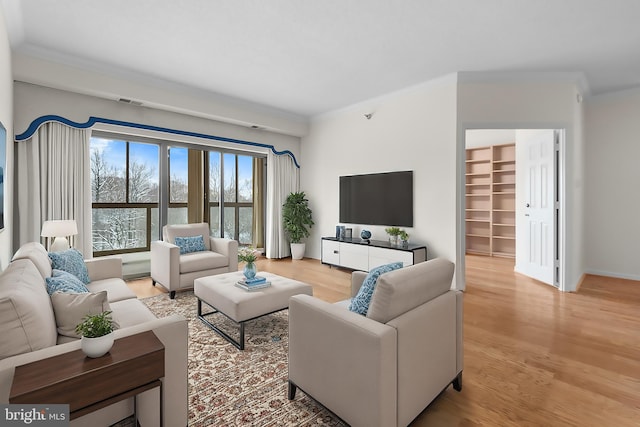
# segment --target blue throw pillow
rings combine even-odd
[[[46,278],[46,285],[48,294],[51,295],[56,292],[73,293],[88,293],[89,291],[87,287],[74,275],[65,271],[54,269],[52,272],[52,276]]]
[[[349,306],[349,310],[363,315],[367,314],[370,302],[378,280],[379,276],[385,273],[402,268],[404,263],[396,262],[376,267],[370,270],[358,292],[352,299]]]
[[[52,269],[62,270],[72,274],[82,281],[85,285],[90,283],[88,272],[81,253],[74,248],[72,248],[67,250],[58,252],[49,252],[49,257],[52,262]]]
[[[197,236],[189,237],[175,237],[174,242],[180,249],[180,255],[193,252],[205,251],[206,249],[204,244],[204,240],[202,234]]]

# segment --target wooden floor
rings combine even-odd
[[[349,270],[333,268],[320,264],[318,260],[308,259],[293,261],[289,258],[280,260],[260,257],[256,263],[259,271],[266,271],[309,283],[314,287],[314,296],[329,302],[336,302],[349,298],[351,274]],[[168,292],[161,286],[152,286],[150,278],[142,278],[126,282],[139,298],[144,298],[161,294]],[[240,269],[245,265],[241,264]]]
[[[640,282],[587,275],[577,293],[562,293],[555,289],[513,272],[513,259],[467,256],[466,288],[464,304],[464,367],[462,392],[458,393],[450,387],[413,422],[411,426],[640,426]],[[258,269],[301,280],[313,285],[316,297],[332,302],[347,298],[350,282],[350,271],[321,265],[319,261],[307,259],[301,261],[260,259]],[[162,292],[161,287],[152,288],[149,278],[131,284],[139,297]]]

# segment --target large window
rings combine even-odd
[[[238,240],[241,245],[253,245],[253,157],[229,153],[209,152],[209,212],[212,234]],[[223,233],[220,233],[220,226],[221,218],[224,218]]]
[[[158,235],[158,217],[159,183],[158,168],[159,149],[158,145],[102,138],[92,137],[90,152],[91,169],[93,250],[95,255],[101,255],[149,250],[151,239]]]
[[[168,224],[182,224],[203,219],[209,222],[212,235],[234,239],[243,245],[255,244],[253,235],[254,203],[254,156],[216,151],[208,151],[146,140],[142,142],[108,138],[99,135],[91,138],[90,154],[91,159],[92,213],[93,252],[95,256],[121,253],[150,251],[150,241],[160,238],[159,211],[161,206],[167,210],[162,216]],[[168,152],[168,161],[160,165],[160,152]],[[204,181],[194,178],[199,176],[209,177]],[[208,205],[196,202],[207,200]]]

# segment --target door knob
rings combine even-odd
[[[531,206],[530,205],[529,203],[526,203],[526,206],[527,208]]]

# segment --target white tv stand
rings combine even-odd
[[[375,267],[393,262],[402,261],[404,266],[412,265],[421,262],[426,261],[427,255],[427,248],[423,245],[409,244],[406,246],[392,246],[388,241],[370,240],[365,240],[356,238],[350,239],[338,239],[334,237],[323,237],[321,248],[321,263],[333,266],[349,268],[355,270],[368,271]]]

